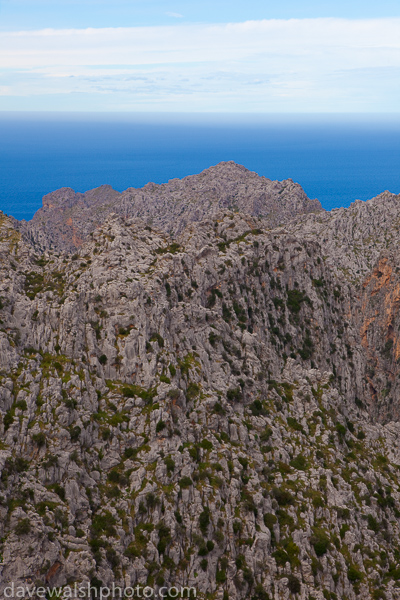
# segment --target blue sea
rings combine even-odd
[[[151,181],[159,183],[197,173],[221,161],[232,160],[271,179],[291,178],[300,184],[310,198],[318,198],[326,209],[348,205],[355,199],[367,200],[385,190],[400,194],[400,115],[246,115],[154,114],[0,113],[0,210],[19,219],[30,219],[40,206],[43,195],[64,186],[80,192],[108,183],[119,192],[129,187],[140,187]]]

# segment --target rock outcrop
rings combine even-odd
[[[75,242],[50,245],[50,229],[40,230],[37,219],[33,239],[4,214],[0,220],[0,555],[0,595],[8,585],[25,586],[31,595],[38,586],[107,586],[194,587],[199,598],[242,599],[398,599],[400,595],[400,508],[399,337],[400,266],[397,252],[400,197],[386,193],[373,200],[329,213],[315,210],[292,183],[291,198],[282,199],[276,223],[256,201],[245,206],[245,190],[237,207],[228,203],[225,212],[216,204],[194,219],[190,206],[168,236],[167,216],[173,192],[196,182],[195,205],[200,205],[200,182],[207,174],[166,185],[169,195],[156,227],[122,210],[105,210],[99,218],[90,199],[62,190],[47,198],[40,219],[52,219],[60,197],[62,220],[69,209],[78,217]],[[216,185],[215,198],[230,198],[234,192],[223,194]],[[160,205],[163,186],[159,186],[153,206]],[[102,187],[104,206],[113,192]],[[110,200],[113,209],[125,194]],[[279,186],[265,180],[259,187]]]
[[[28,223],[17,224],[27,238],[33,242],[39,250],[47,249],[72,251],[81,246],[91,232],[102,223],[113,212],[125,218],[140,217],[148,224],[173,235],[181,233],[188,224],[210,218],[221,210],[230,210],[261,218],[264,227],[274,227],[289,221],[298,215],[323,210],[318,200],[310,200],[300,186],[289,179],[283,182],[271,181],[232,162],[225,162],[212,167],[197,175],[188,176],[181,180],[175,179],[161,185],[149,183],[141,189],[130,188],[121,194],[106,185],[84,193],[76,193],[70,188],[63,188],[43,197],[43,206]]]

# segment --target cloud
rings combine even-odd
[[[182,14],[174,12],[166,12],[165,14],[170,17],[174,18],[178,18],[179,19],[185,17]]]
[[[0,69],[4,69],[0,84],[16,95],[67,93],[92,95],[93,105],[106,108],[97,97],[111,95],[113,106],[129,106],[133,109],[153,106],[158,102],[164,109],[184,110],[305,111],[398,110],[396,98],[400,95],[400,18],[363,20],[315,19],[269,20],[207,25],[179,25],[156,27],[47,30],[0,33]]]
[[[351,68],[365,66],[391,65],[400,63],[400,19],[376,19],[357,21],[338,19],[294,19],[254,21],[231,24],[165,26],[155,27],[84,29],[24,31],[0,33],[0,66],[21,68],[54,65],[126,65],[234,61],[267,61],[278,69],[291,63],[312,67],[318,64],[347,66]]]

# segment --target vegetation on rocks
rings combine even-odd
[[[75,583],[195,587],[199,598],[274,600],[294,598],[359,600],[380,598],[394,600],[400,596],[399,366],[399,266],[397,255],[399,197],[388,195],[327,214],[303,209],[307,203],[297,188],[290,188],[303,199],[299,211],[292,195],[287,202],[283,228],[235,209],[210,213],[211,217],[182,229],[176,239],[136,219],[109,215],[72,254],[52,249],[45,233],[27,239],[5,215],[0,218],[0,553],[2,557],[0,595],[8,583],[63,586]],[[178,195],[181,183],[170,184]],[[150,185],[145,194],[159,194]]]

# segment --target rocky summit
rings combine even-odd
[[[222,163],[197,175],[119,194],[107,186],[79,195],[66,187],[45,197],[43,207],[28,224],[0,214],[0,597],[10,597],[11,589],[24,588],[26,597],[40,598],[40,586],[62,595],[66,590],[89,585],[93,599],[101,588],[146,586],[156,595],[175,594],[209,600],[371,600],[400,598],[400,256],[400,197],[386,192],[369,201],[326,212],[294,182],[270,182],[234,163]]]

